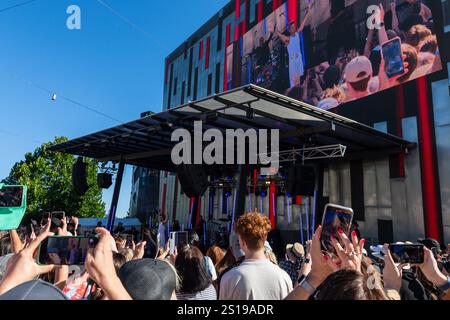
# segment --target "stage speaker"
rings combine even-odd
[[[315,168],[312,166],[296,166],[296,180],[295,187],[296,185],[296,190],[295,194],[299,196],[314,196],[315,189],[316,185],[316,179]]]
[[[190,198],[196,197],[203,196],[206,191],[208,187],[208,178],[205,169],[202,165],[180,165],[178,168],[177,173],[182,190],[185,195]]]
[[[77,195],[82,196],[86,193],[89,187],[88,188],[87,177],[87,164],[83,162],[83,157],[78,157],[77,161],[74,164],[72,170],[72,182],[74,190]]]
[[[97,183],[100,188],[104,189],[108,189],[111,187],[112,183],[112,174],[106,173],[98,173],[97,176]]]
[[[296,190],[296,167],[292,166],[286,168],[286,175],[285,173],[286,179],[286,190],[291,196],[295,196]]]

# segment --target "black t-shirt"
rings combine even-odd
[[[427,291],[423,285],[419,280],[415,272],[411,269],[409,270],[403,270],[402,281],[400,292],[401,300],[431,300],[431,298]]]

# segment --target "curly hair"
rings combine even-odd
[[[239,218],[234,227],[235,231],[245,242],[250,250],[258,250],[263,248],[269,232],[272,230],[272,227],[269,219],[265,216],[256,212],[245,214]]]
[[[420,24],[414,26],[409,29],[405,36],[405,41],[406,43],[412,45],[410,46],[416,47],[418,46],[420,42],[432,34],[431,30],[425,26]]]

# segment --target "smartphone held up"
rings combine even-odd
[[[331,237],[339,238],[338,234],[339,230],[343,230],[345,234],[349,235],[351,228],[354,214],[352,209],[350,208],[332,204],[327,204],[325,207],[322,222],[322,231],[321,238],[322,250],[330,252],[335,252],[331,239]]]
[[[89,249],[94,249],[99,240],[97,236],[79,236],[81,237],[66,236],[62,237],[58,236],[52,236],[44,240],[41,244],[39,248],[38,260],[39,264],[44,265],[54,264],[55,265],[84,265],[85,260]]]

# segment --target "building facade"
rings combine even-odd
[[[448,70],[450,34],[450,22],[449,1],[429,1],[439,42],[440,57],[443,65],[441,70],[367,97],[339,105],[334,111],[344,116],[416,143],[418,147],[405,156],[392,156],[388,158],[364,161],[340,162],[327,166],[323,178],[323,196],[330,202],[354,208],[361,231],[371,244],[387,241],[404,241],[429,236],[450,243],[450,164],[447,160],[450,156],[450,103]],[[261,25],[265,32],[272,27],[268,17],[275,16],[275,29],[279,20],[286,19],[286,29],[294,21],[298,27],[306,15],[308,2],[296,0],[235,0],[228,4],[167,57],[165,62],[164,111],[169,109],[258,80],[250,74],[246,75],[246,44],[249,32]],[[294,203],[285,196],[277,195],[276,205],[277,229],[281,230],[282,240],[287,242],[300,240],[300,230],[302,224],[302,240],[310,237],[312,227],[309,219],[314,202],[314,198],[304,197],[301,203]],[[159,207],[174,220],[178,220],[183,228],[190,228],[193,201],[183,194],[176,175],[162,172],[159,181]],[[326,25],[332,25],[334,4],[342,5],[355,22],[355,38],[365,38],[366,8],[375,1],[355,0],[330,1],[331,13],[309,17],[309,24],[318,26],[317,30]],[[208,191],[201,199],[199,209],[204,219],[216,221],[227,218],[233,205],[233,191],[224,196],[225,190]],[[310,42],[311,30],[305,29],[301,37],[304,68],[314,65],[314,51],[320,42]],[[248,197],[248,211],[257,203],[260,210],[267,215],[270,199],[251,193]],[[319,1],[317,6],[327,2]],[[390,1],[384,1],[387,8]]]

